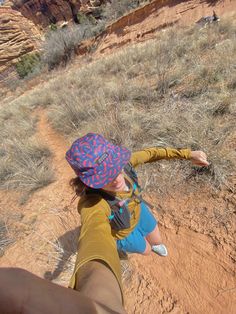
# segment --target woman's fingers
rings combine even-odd
[[[207,155],[202,151],[192,151],[191,154],[191,160],[194,165],[203,166],[208,166],[209,164],[209,162],[207,160]]]

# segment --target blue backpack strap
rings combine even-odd
[[[126,202],[124,202],[121,206],[120,203],[121,200],[110,194],[102,190],[98,189],[92,189],[90,188],[86,190],[86,194],[96,194],[100,195],[106,200],[109,205],[111,210],[111,214],[108,218],[112,229],[117,230],[126,229],[130,227],[130,213]]]
[[[131,164],[132,163],[128,163],[124,168],[125,173],[130,177],[134,184],[133,185],[134,192],[137,188],[140,193],[142,191],[142,189],[138,182],[138,177],[136,172],[134,168]]]
[[[142,189],[138,182],[138,177],[136,172],[134,168],[131,164],[132,163],[128,163],[124,168],[125,173],[132,179],[133,183],[133,194],[138,188],[138,192],[141,193],[142,191]],[[139,201],[144,203],[151,209],[155,208],[154,207],[153,205],[143,199],[142,195],[141,194],[139,195],[135,195],[135,197],[139,199]]]

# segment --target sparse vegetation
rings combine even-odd
[[[148,1],[132,0],[133,1],[127,0],[119,0],[121,1],[112,0],[104,7],[102,15],[103,17],[104,18],[109,21],[114,20],[124,15],[130,11],[138,7],[145,2],[149,2]]]
[[[48,33],[45,41],[42,46],[42,57],[43,63],[47,65],[50,70],[54,68],[60,64],[65,65],[69,62],[74,55],[81,41],[86,39],[95,35],[102,30],[103,24],[101,23],[96,24],[90,19],[86,17],[81,15],[82,24],[65,27],[61,29],[57,29],[52,31]]]
[[[49,107],[49,118],[54,128],[69,137],[73,138],[90,131],[102,133],[109,138],[117,143],[122,143],[132,149],[139,149],[145,146],[156,145],[161,146],[190,147],[194,149],[203,149],[209,156],[211,163],[210,167],[199,172],[194,168],[180,162],[171,163],[171,168],[163,162],[155,166],[158,172],[149,172],[147,186],[158,187],[162,186],[161,180],[177,184],[188,181],[199,180],[210,183],[218,187],[227,182],[232,169],[235,165],[235,157],[232,148],[232,141],[235,136],[235,126],[233,120],[235,113],[235,84],[234,80],[235,72],[235,32],[223,21],[218,25],[214,25],[200,31],[195,27],[185,30],[170,29],[160,33],[156,39],[146,43],[127,48],[113,55],[83,66],[79,69],[75,69],[52,80],[38,93],[33,92],[26,98],[28,105],[34,107],[40,105]],[[177,176],[179,181],[168,179]]]
[[[24,78],[35,71],[36,69],[40,67],[40,54],[38,53],[30,53],[32,54],[27,54],[21,57],[19,61],[16,65],[16,69],[18,74],[19,74],[20,78]]]
[[[54,68],[60,64],[65,65],[73,58],[76,50],[81,42],[86,39],[95,36],[103,31],[106,23],[121,16],[140,5],[140,1],[131,1],[124,0],[120,1],[112,1],[105,6],[95,8],[92,14],[85,14],[81,12],[77,12],[77,20],[79,25],[74,24],[74,25],[65,27],[59,30],[54,23],[50,25],[50,32],[47,34],[46,39],[42,46],[42,57],[43,63],[47,65],[50,70]]]
[[[57,29],[57,25],[53,23],[49,25],[49,29],[52,31],[56,31]]]
[[[33,191],[52,182],[54,177],[52,171],[49,161],[50,157],[50,152],[47,147],[37,141],[35,135],[36,120],[34,118],[30,118],[30,111],[24,106],[14,106],[11,108],[3,108],[0,113],[0,136],[1,140],[0,153],[0,185],[1,189],[15,189],[28,192]]]
[[[97,22],[96,18],[92,15],[87,15],[81,12],[78,12],[77,15],[77,19],[79,24],[94,25],[98,24],[97,23]]]
[[[3,255],[6,248],[9,245],[13,242],[13,240],[9,234],[9,232],[6,224],[4,220],[0,219],[0,258]]]
[[[53,89],[61,92],[50,96],[54,99],[49,114],[52,125],[59,131],[71,137],[84,134],[89,131],[99,132],[118,143],[122,143],[133,149],[138,149],[143,146],[153,145],[181,147],[185,146],[206,151],[210,157],[211,166],[200,173],[190,166],[177,162],[173,171],[173,164],[169,170],[166,164],[160,177],[165,180],[177,172],[181,182],[198,177],[204,181],[211,182],[218,187],[225,182],[235,164],[232,148],[229,147],[230,138],[235,131],[233,120],[235,109],[234,103],[235,95],[233,80],[235,72],[235,34],[225,31],[225,27],[216,25],[203,30],[193,29],[184,31],[173,29],[162,33],[157,39],[150,42],[126,49],[104,59],[85,66],[81,69],[70,73],[64,78],[63,86],[59,80],[53,80]],[[155,176],[156,186],[160,186],[160,178]],[[158,172],[162,172],[162,166],[158,165]],[[150,185],[155,186],[152,179]]]

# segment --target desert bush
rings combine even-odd
[[[79,24],[95,25],[97,24],[97,21],[93,15],[87,15],[81,12],[78,12],[77,15],[77,20]]]
[[[29,92],[21,99],[21,103],[27,103],[30,108],[33,109],[34,109],[38,107],[45,108],[53,104],[54,100],[54,92],[56,92],[52,89],[52,85],[50,85],[50,87],[44,87],[42,92],[41,88],[36,88],[33,92]]]
[[[218,30],[221,35],[231,36],[229,37],[235,36],[235,16],[234,12],[231,12],[227,17],[226,14],[224,19],[221,19],[220,23],[218,23]]]
[[[53,220],[53,224],[49,225],[45,220],[42,224],[44,230],[43,234],[39,233],[35,230],[31,236],[36,240],[31,241],[30,248],[34,254],[38,255],[37,261],[45,268],[45,264],[47,270],[44,275],[44,278],[66,285],[70,279],[75,263],[78,241],[80,230],[80,222],[79,217],[76,212],[64,207],[65,208],[56,208],[50,209],[48,217],[50,221]]]
[[[55,129],[68,135],[73,132],[83,128],[84,126],[97,118],[98,113],[106,110],[105,104],[104,100],[103,103],[99,97],[98,101],[98,96],[83,90],[79,89],[78,91],[71,92],[70,95],[63,96],[62,94],[58,95],[58,98],[53,106],[51,106],[49,113],[49,119]],[[83,103],[86,103],[86,110],[84,107]],[[102,108],[102,104],[105,106]]]
[[[19,73],[20,78],[23,78],[29,75],[32,73],[37,69],[39,72],[40,62],[40,57],[39,53],[30,53],[32,54],[27,54],[21,57],[19,61],[15,64],[18,75]]]
[[[43,145],[39,143],[34,139],[14,139],[4,141],[4,147],[6,154],[1,160],[0,180],[1,188],[15,189],[22,190],[33,191],[48,184],[52,182],[54,178],[52,170],[49,164],[50,151]]]
[[[102,16],[107,20],[114,20],[122,16],[126,13],[133,9],[137,8],[140,4],[140,1],[136,0],[131,0],[133,1],[128,0],[124,0],[118,1],[112,0],[111,2],[106,5],[103,11]]]
[[[45,41],[42,45],[42,59],[43,63],[47,65],[49,69],[53,69],[60,64],[66,65],[71,58],[73,57],[75,53],[77,48],[81,42],[81,41],[94,36],[98,34],[99,32],[103,30],[103,23],[99,23],[95,25],[89,21],[80,25],[75,25],[68,27],[49,32],[46,37]]]
[[[42,52],[43,56],[42,59],[44,63],[48,65],[49,69],[53,68],[57,65],[61,63],[66,64],[71,58],[75,52],[76,46],[77,48],[82,40],[88,36],[90,32],[88,28],[84,27],[72,26],[74,27],[69,27],[49,32],[42,46]]]

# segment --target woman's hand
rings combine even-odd
[[[201,166],[208,166],[209,164],[209,162],[207,160],[207,155],[202,151],[192,151],[191,154],[191,160],[194,165]]]

